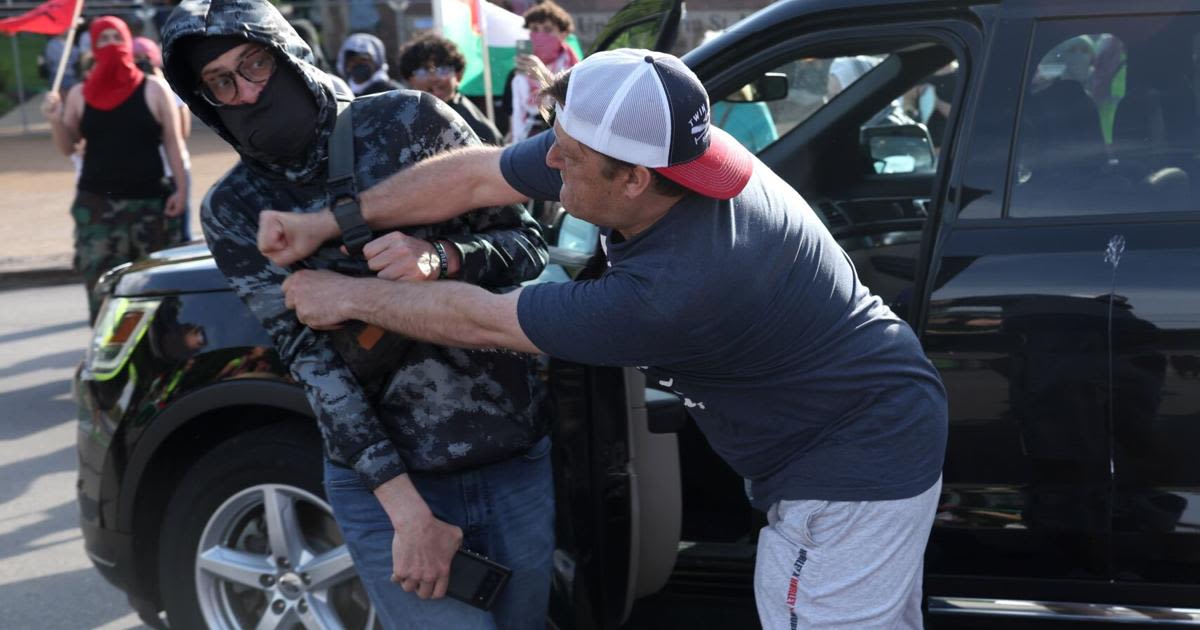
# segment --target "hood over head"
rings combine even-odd
[[[133,62],[133,45],[131,33],[126,23],[116,16],[103,16],[94,20],[89,28],[93,43],[93,54],[96,62],[83,87],[83,96],[88,105],[101,111],[111,111],[126,101],[143,82],[144,74]],[[110,29],[116,30],[121,38],[119,42],[101,47],[97,45],[103,32]]]
[[[337,101],[353,101],[353,96],[344,84],[316,67],[311,49],[273,5],[266,0],[184,0],[172,13],[161,30],[165,76],[174,90],[197,116],[239,152],[245,164],[257,173],[298,182],[307,182],[323,176],[327,141],[336,119]],[[260,44],[272,52],[277,60],[278,68],[272,82],[286,67],[298,76],[315,100],[318,121],[315,136],[303,157],[290,162],[266,156],[242,144],[215,108],[202,97],[199,90],[199,77],[191,62],[191,52],[195,45],[215,38],[235,38]],[[207,54],[221,46],[209,46],[207,41],[200,48],[210,49]]]
[[[387,82],[390,78],[388,73],[389,69],[386,57],[384,43],[377,37],[367,33],[355,33],[346,38],[339,51],[336,63],[337,73],[348,82],[351,89],[356,95],[362,94],[367,87],[376,82]],[[349,54],[364,55],[370,58],[375,70],[365,76],[357,76],[354,70],[346,65],[346,59]]]
[[[377,67],[385,70],[388,68],[383,41],[377,37],[368,33],[353,33],[344,41],[338,54],[337,65],[338,72],[344,77],[346,73],[345,59],[348,53],[359,54],[369,56]]]

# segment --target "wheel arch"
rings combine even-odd
[[[118,497],[117,529],[131,533],[137,545],[132,559],[135,565],[129,594],[159,605],[161,600],[158,590],[158,557],[159,533],[171,491],[198,460],[218,446],[239,434],[274,424],[291,423],[300,431],[310,432],[315,444],[320,445],[320,436],[313,414],[301,387],[287,383],[259,380],[216,383],[188,393],[157,416],[139,439],[127,465]]]

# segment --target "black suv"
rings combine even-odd
[[[942,500],[925,561],[929,625],[1118,622],[1200,625],[1200,311],[1200,3],[1173,0],[998,1],[786,0],[757,13],[684,57],[711,90],[714,118],[810,200],[852,259],[863,282],[913,324],[949,389],[951,418]],[[332,627],[374,624],[321,494],[319,439],[301,388],[287,377],[261,328],[226,286],[203,246],[191,246],[113,271],[102,285],[108,298],[80,377],[79,498],[88,554],[144,614],[167,609],[174,626],[238,627],[291,620]],[[637,372],[552,361],[555,461],[559,515],[552,617],[558,628],[614,628],[627,618],[636,598],[652,594],[745,602],[750,596],[756,534],[764,521],[745,501],[742,483],[711,452],[676,397],[649,388]],[[678,26],[678,4],[642,2],[601,36],[614,45],[662,46]],[[541,280],[569,281],[594,251],[595,228],[561,214],[546,220],[555,262]],[[284,549],[289,566],[265,563],[274,549]]]

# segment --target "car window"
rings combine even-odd
[[[713,103],[712,123],[723,129],[753,152],[759,153],[806,121],[890,57],[887,53],[831,57],[803,57],[774,68],[768,73],[787,78],[786,97],[762,101],[749,84]],[[874,173],[881,175],[921,173],[933,173],[936,169],[936,157],[947,122],[957,73],[957,63],[952,63],[925,78],[861,125],[860,142],[871,157]]]
[[[938,41],[907,40],[863,42],[862,54],[848,55],[840,40],[824,44],[842,55],[823,54],[820,48],[797,49],[785,64],[773,57],[737,78],[750,83],[725,94],[714,93],[713,122],[761,156],[765,163],[802,194],[853,262],[860,281],[898,313],[908,313],[919,268],[922,236],[934,195],[937,150],[951,132],[949,121],[960,81],[965,75],[952,51]],[[785,89],[778,88],[778,77],[787,77]]]
[[[766,102],[745,102],[749,85],[713,103],[712,122],[726,131],[754,153],[760,152],[804,121],[885,59],[885,56],[860,55],[828,58],[802,58],[789,62],[770,71],[787,77],[788,87],[786,98]]]
[[[1157,17],[1040,22],[1037,26],[1022,101],[1008,212],[1009,217],[1046,217],[1187,211],[1195,209],[1195,190],[1200,189],[1200,143],[1197,131],[1197,38],[1200,31],[1199,16],[1174,16],[1170,19]]]
[[[932,73],[906,93],[901,100],[901,108],[911,119],[926,127],[935,153],[939,153],[946,136],[946,131],[951,113],[954,94],[959,78],[959,65],[956,60]]]
[[[928,75],[862,125],[860,129],[860,141],[869,153],[874,171],[877,175],[911,174],[918,173],[931,174],[936,171],[937,158],[946,135],[958,72],[958,62],[954,61]]]

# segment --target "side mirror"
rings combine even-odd
[[[924,173],[933,174],[936,169],[936,158],[930,136],[924,125],[918,124],[888,125],[864,128],[861,132],[860,142],[864,154],[868,155],[877,174]]]
[[[789,83],[786,73],[769,72],[729,95],[722,100],[735,103],[768,102],[782,100],[788,97],[789,89]]]

